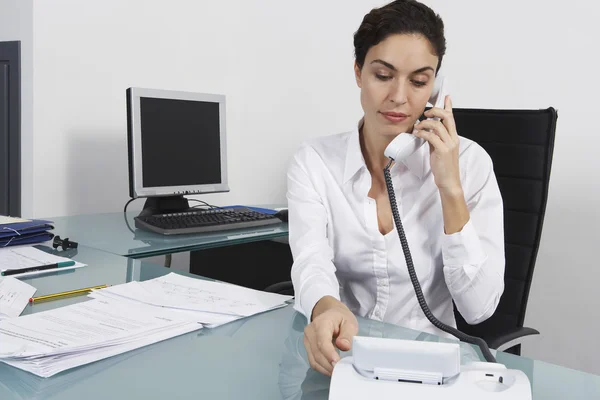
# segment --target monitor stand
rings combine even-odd
[[[184,196],[180,195],[181,196],[165,196],[151,197],[147,198],[143,209],[138,216],[148,216],[156,214],[173,213],[183,212],[189,210],[189,202]]]

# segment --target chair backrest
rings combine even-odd
[[[494,315],[479,325],[468,325],[455,310],[459,330],[487,339],[504,332],[523,326],[530,287],[540,240],[546,207],[553,152],[557,113],[552,107],[545,110],[496,110],[455,108],[453,112],[459,135],[470,139],[481,145],[491,157],[504,204],[505,254],[506,261],[505,274],[505,290]]]

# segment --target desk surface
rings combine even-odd
[[[261,399],[327,399],[329,379],[309,369],[302,338],[305,319],[289,306],[284,308],[234,322],[212,330],[204,329],[107,359],[61,373],[51,378],[44,379],[0,363],[0,400],[26,399],[68,400],[143,399]],[[101,284],[116,284],[136,280],[146,280],[172,272],[167,268],[102,252],[82,246],[73,258],[90,265],[84,268],[59,272],[26,280],[39,289],[36,295]],[[524,370],[533,384],[533,399],[587,399],[600,398],[600,377],[500,352],[496,359],[508,367]],[[409,329],[360,318],[360,335],[434,341],[448,340]],[[85,296],[27,306],[25,313],[38,312],[47,309],[87,300]],[[463,362],[479,359],[480,353],[467,344],[461,344]]]
[[[66,237],[80,244],[114,254],[135,258],[141,258],[186,251],[198,250],[287,236],[288,232],[287,222],[262,228],[249,228],[219,232],[184,235],[165,236],[136,228],[134,224],[134,218],[140,212],[128,212],[126,218],[123,212],[112,213],[79,215],[66,217],[46,218],[54,222],[54,233],[62,238]]]

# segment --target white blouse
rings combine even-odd
[[[351,132],[318,138],[305,143],[294,155],[288,170],[289,241],[293,255],[292,279],[296,297],[295,308],[309,319],[318,300],[327,295],[342,301],[357,315],[443,336],[449,336],[433,326],[421,310],[412,286],[396,228],[384,236],[379,232],[376,203],[368,194],[371,186],[371,177],[361,152],[358,127]],[[431,311],[442,322],[455,327],[452,299],[465,320],[471,324],[482,322],[494,313],[504,289],[504,254],[503,203],[489,155],[476,142],[460,137],[459,160],[463,190],[471,218],[460,232],[448,235],[444,231],[441,201],[429,163],[429,147],[427,143],[402,162],[395,164],[391,170],[398,206],[418,278]]]

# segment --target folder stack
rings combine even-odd
[[[55,235],[49,231],[55,229],[51,221],[41,220],[27,220],[11,218],[0,216],[0,247],[23,245],[33,245],[51,240]]]

